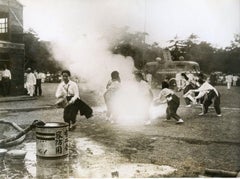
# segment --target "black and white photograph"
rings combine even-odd
[[[190,178],[226,177],[233,178],[240,177],[240,29],[240,0],[0,0],[0,179],[67,179],[90,178]]]

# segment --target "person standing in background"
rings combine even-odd
[[[186,81],[181,74],[181,72],[177,72],[179,73],[176,73],[175,78],[176,79],[177,91],[181,91],[185,86]]]
[[[114,117],[115,119],[114,112],[114,105],[117,93],[119,90],[121,86],[121,80],[118,71],[113,71],[111,74],[111,79],[108,83],[106,87],[106,92],[104,93],[104,97],[105,103],[107,107],[107,112],[106,117],[107,115],[107,120],[109,120],[112,124],[114,121]]]
[[[239,78],[236,73],[233,77],[233,86],[236,86],[237,84],[238,78]]]
[[[227,89],[230,89],[232,84],[233,78],[233,74],[232,76],[229,72],[228,75],[224,78],[226,78],[227,85]]]
[[[8,96],[10,93],[11,83],[11,79],[12,79],[10,70],[7,68],[7,65],[4,65],[4,71],[2,73],[2,78],[3,92],[3,96]]]
[[[145,121],[145,125],[147,125],[151,124],[150,115],[149,117],[149,112],[152,100],[153,100],[153,93],[151,89],[151,86],[144,80],[143,76],[140,72],[136,72],[134,75],[137,82],[137,88],[140,95],[140,98],[137,100],[141,100],[138,102],[140,103],[136,105],[139,110],[142,110],[142,117],[143,117]]]
[[[151,88],[152,84],[152,74],[147,71],[146,76],[146,80]]]
[[[34,74],[36,79],[35,92],[35,96],[37,96],[39,94],[40,97],[42,94],[42,88],[41,87],[42,79],[41,75],[38,70],[34,70]]]
[[[26,78],[26,82],[25,86],[29,95],[32,96],[34,95],[34,87],[36,84],[36,78],[34,74],[32,72],[31,68],[29,68],[26,70],[27,74]]]

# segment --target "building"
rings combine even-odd
[[[0,70],[3,70],[5,63],[10,70],[12,75],[11,86],[11,90],[10,95],[20,95],[24,93],[24,68],[25,54],[25,50],[23,42],[23,5],[16,0],[0,0]],[[2,88],[1,81],[0,82],[0,88]],[[0,89],[0,97],[1,95],[2,89]]]

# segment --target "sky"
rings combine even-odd
[[[101,36],[101,34],[110,30],[112,25],[120,27],[129,26],[131,31],[144,31],[149,34],[146,40],[149,43],[158,42],[160,46],[164,47],[168,45],[167,41],[171,40],[176,36],[180,39],[184,39],[193,33],[197,35],[201,41],[207,41],[217,47],[225,47],[229,45],[235,34],[240,33],[240,0],[59,0],[19,0],[24,6],[24,29],[32,28],[38,33],[40,38],[44,40],[53,40],[67,38],[73,38],[76,31],[80,34],[85,35],[92,35]]]

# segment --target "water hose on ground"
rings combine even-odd
[[[0,123],[8,124],[12,126],[19,131],[21,131],[16,135],[15,136],[0,140],[0,148],[4,148],[9,147],[20,144],[21,143],[24,141],[25,137],[26,134],[33,129],[38,125],[44,125],[45,123],[41,121],[37,120],[33,121],[33,123],[28,127],[24,129],[23,129],[16,124],[17,123],[7,121],[5,120],[0,120]]]

